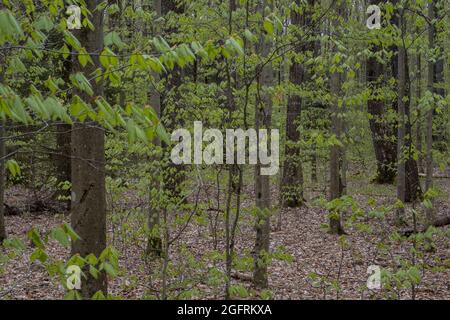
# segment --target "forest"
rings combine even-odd
[[[450,0],[0,0],[0,300],[416,300],[449,300],[450,292]]]

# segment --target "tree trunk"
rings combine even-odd
[[[422,141],[423,137],[422,133],[423,125],[422,117],[423,115],[420,108],[420,102],[422,95],[422,76],[421,69],[422,63],[421,54],[419,51],[416,58],[417,62],[417,67],[418,71],[417,73],[416,96],[416,108],[417,114],[416,137],[416,142],[418,154],[418,168],[419,172],[424,172],[423,161],[423,146]]]
[[[258,157],[258,163],[255,167],[255,187],[257,214],[255,226],[256,232],[256,237],[254,250],[255,258],[255,265],[253,279],[255,287],[260,288],[268,288],[267,262],[267,254],[269,253],[270,241],[270,213],[271,207],[270,180],[268,175],[261,175],[261,165]],[[255,109],[255,113],[256,131],[266,128],[271,129],[272,98],[267,89],[273,84],[273,71],[272,64],[268,62],[262,69],[258,78],[258,100]],[[262,32],[258,50],[263,59],[269,56],[272,41],[265,39],[265,34]],[[265,9],[266,5],[273,6],[265,0],[258,4],[258,9],[262,17],[263,22],[265,18]],[[259,137],[258,139],[258,150],[259,148]]]
[[[447,43],[443,38],[440,42],[436,40],[437,35],[445,32],[445,24],[435,22],[434,29],[435,42],[441,46],[439,49],[440,55],[435,62],[433,70],[434,76],[434,88],[433,92],[443,98],[445,97],[445,91],[444,87],[436,87],[436,83],[440,85],[444,84],[444,80],[445,50],[442,46],[448,43],[448,32],[447,35]],[[442,153],[448,152],[448,122],[440,120],[442,121],[436,121],[435,125],[435,129],[433,133],[433,146]],[[437,21],[442,21],[442,15],[448,15],[448,7],[445,7],[445,0],[433,0],[434,10],[434,16]],[[436,115],[436,110],[434,110],[432,115]],[[441,117],[437,117],[433,119],[438,119]]]
[[[397,159],[396,144],[391,138],[394,133],[393,127],[386,119],[387,110],[386,105],[383,101],[372,98],[368,100],[368,111],[371,116],[369,121],[377,164],[377,173],[374,181],[378,183],[393,183],[396,173],[395,164]],[[381,80],[380,78],[383,74],[383,66],[373,57],[368,59],[367,68],[367,80],[375,87]],[[372,52],[376,52],[375,47]]]
[[[230,299],[230,294],[231,276],[233,257],[232,253],[233,249],[232,241],[235,239],[231,239],[232,235],[231,224],[231,210],[232,212],[231,204],[232,196],[236,191],[237,165],[230,165],[229,167],[227,198],[225,214],[225,241],[226,245],[225,252],[225,267],[226,271],[225,292],[225,298],[226,300]],[[236,105],[233,93],[233,84],[232,79],[236,79],[236,73],[231,70],[232,66],[230,61],[226,60],[226,66],[227,84],[226,97],[228,110],[227,121],[230,125],[233,121],[233,114],[236,109]],[[229,0],[228,19],[228,33],[230,37],[233,32],[233,15],[237,8],[235,0]]]
[[[396,163],[397,159],[396,144],[392,137],[396,136],[393,124],[387,121],[388,105],[385,101],[372,97],[368,101],[368,111],[371,116],[369,121],[377,164],[377,172],[374,181],[382,184],[386,183],[389,184],[394,182],[396,174]],[[366,73],[368,82],[374,90],[379,87],[382,87],[385,82],[383,78],[384,72],[384,66],[374,57],[370,57],[367,62]],[[372,53],[380,52],[380,47],[374,44],[371,49]],[[378,0],[371,0],[369,4],[378,4]]]
[[[397,179],[397,195],[402,195],[402,202],[411,202],[420,198],[422,194],[419,178],[417,162],[413,159],[412,131],[411,116],[410,112],[411,90],[408,62],[408,57],[406,47],[402,40],[406,35],[406,19],[404,16],[404,9],[400,9],[399,12],[395,12],[391,23],[398,26],[401,31],[400,45],[392,47],[393,52],[397,52],[397,58],[393,55],[391,61],[392,75],[397,77],[397,107],[398,121],[397,138],[401,138],[403,141],[397,141],[397,172],[405,176]],[[401,187],[404,189],[401,193],[399,189]],[[398,0],[393,3],[396,4]]]
[[[435,106],[434,106],[427,111],[426,124],[426,173],[425,190],[428,191],[433,187],[433,173],[434,169],[432,152],[434,136],[433,135],[433,117]],[[444,94],[443,89],[435,88],[435,84],[441,82],[442,78],[442,73],[443,71],[441,65],[443,65],[442,59],[437,60],[439,61],[434,62],[430,60],[428,62],[427,79],[427,88],[430,93],[434,93],[443,96]],[[431,24],[428,30],[428,47],[430,51],[435,49],[436,28],[433,21],[436,17],[437,10],[436,5],[437,1],[433,0],[430,4],[428,10],[428,17]],[[435,208],[426,208],[426,215],[427,225],[431,225],[435,222],[436,216]]]
[[[300,152],[300,127],[302,104],[301,97],[295,93],[288,97],[286,124],[286,133],[285,156],[282,180],[282,205],[286,207],[300,207],[304,201],[303,190],[303,173],[302,162]],[[312,21],[311,17],[314,6],[314,0],[309,0],[307,6],[308,6],[302,14],[294,10],[291,11],[291,21],[292,25],[298,28],[295,32],[296,33],[306,26],[310,25]],[[302,64],[293,59],[289,72],[289,82],[297,88],[302,84],[305,75],[305,71]],[[297,38],[298,43],[295,49],[295,54],[300,55],[308,51],[314,51],[314,42],[310,41],[307,46],[302,45],[299,34]],[[296,0],[297,5],[301,7],[301,0]]]
[[[433,133],[433,109],[435,108],[430,108],[427,113],[426,122],[426,172],[425,191],[430,190],[433,186],[433,162],[432,155]],[[427,87],[428,91],[434,93],[435,65],[430,59],[428,62],[427,79]],[[433,24],[429,26],[428,38],[429,44],[428,43],[429,50],[433,50],[434,48],[435,28]],[[433,223],[435,219],[435,212],[433,208],[426,208],[426,216],[427,224],[429,225]],[[433,21],[435,14],[435,4],[433,0],[429,5],[428,12],[429,21]]]
[[[5,140],[4,141],[5,133],[5,121],[1,121],[0,124],[0,247],[4,241],[7,237],[7,235],[4,217],[5,211],[5,207],[4,202],[6,173],[5,170],[6,155]],[[3,66],[0,71],[0,84],[2,84],[4,79],[4,75],[5,69]],[[0,55],[0,65],[4,66],[4,62],[5,57],[2,55]],[[0,9],[3,9],[4,7],[3,3],[0,3]]]
[[[335,135],[337,139],[341,141],[342,135],[342,119],[341,115],[343,104],[343,98],[341,98],[341,86],[342,76],[340,72],[336,71],[330,75],[330,89],[333,98],[331,119],[332,125],[332,134]],[[342,153],[343,151],[341,146],[335,144],[331,147],[330,160],[330,201],[339,198],[343,195],[342,172]],[[340,212],[339,214],[330,216],[330,233],[335,234],[343,234],[344,231],[341,225],[341,221]],[[340,17],[345,11],[343,2],[338,6],[336,14]],[[338,22],[334,18],[333,24],[335,30],[338,26]],[[334,53],[338,52],[337,48],[334,45]]]
[[[166,75],[166,80],[165,88],[160,97],[160,108],[161,120],[167,131],[175,130],[175,126],[182,126],[177,116],[179,105],[177,105],[182,98],[179,89],[183,81],[184,71],[176,64],[172,71]],[[170,159],[170,148],[162,141],[163,153],[163,170],[164,190],[176,204],[181,198],[181,185],[185,178],[185,174],[186,168],[182,165],[174,165]],[[163,16],[171,12],[178,14],[182,14],[184,10],[184,6],[179,6],[177,0],[165,0],[161,2],[161,12]],[[169,35],[177,32],[178,26],[171,26],[167,29],[163,31]],[[177,43],[168,43],[174,45]]]
[[[406,175],[404,150],[405,146],[406,115],[404,96],[406,96],[406,62],[406,49],[404,44],[400,44],[398,48],[398,119],[397,146],[398,159],[397,168],[397,198],[403,203],[405,202],[406,190]],[[401,35],[403,38],[404,34],[405,24],[403,16],[404,12],[400,12],[400,19],[399,23],[401,28]],[[401,205],[397,210],[397,220],[399,221],[404,218],[404,209]]]
[[[317,184],[318,180],[317,172],[318,166],[318,148],[315,142],[314,141],[311,147],[311,160],[310,158],[311,166],[311,181],[314,185]],[[318,57],[321,53],[321,42],[320,40],[316,40],[314,44],[314,54],[313,52],[314,57]],[[316,33],[320,33],[321,26],[319,23],[316,29]],[[311,121],[312,125],[313,128],[318,126],[313,125],[319,121]]]
[[[72,210],[71,223],[73,228],[80,238],[72,243],[72,254],[78,254],[83,257],[92,253],[98,257],[106,247],[106,210],[105,187],[105,141],[104,130],[96,123],[75,123],[72,133],[72,154],[73,158],[72,169]],[[103,49],[103,11],[95,8],[102,2],[99,0],[88,1],[87,7],[92,14],[90,20],[95,27],[93,31],[88,28],[83,28],[75,33],[80,42],[89,53],[100,53]],[[87,279],[83,279],[81,291],[83,298],[87,299],[100,290],[106,295],[107,291],[107,282],[106,275],[103,271],[98,275],[97,279],[91,276],[89,272],[85,272]],[[74,72],[83,72],[88,79],[94,71],[101,66],[97,55],[91,55],[95,65],[88,64],[83,68],[75,55],[73,62]],[[101,82],[91,81],[92,88],[94,92],[93,98],[84,93],[75,91],[82,99],[94,105],[95,98],[103,95],[103,88]]]
[[[162,251],[162,241],[158,230],[160,223],[160,209],[156,203],[155,199],[149,198],[149,207],[147,226],[149,232],[146,251],[147,255],[151,254],[155,256],[160,256]],[[157,90],[157,88],[153,88],[149,93],[149,102],[151,106],[160,117],[161,115],[161,98],[160,94]],[[161,0],[155,0],[153,3],[153,9],[156,14],[155,19],[161,18],[162,10]],[[153,35],[156,36],[160,34],[160,30],[159,26],[153,27]],[[160,78],[158,73],[153,73],[153,77],[155,81],[155,85],[159,82]],[[152,186],[153,186],[159,190],[160,186],[160,181],[154,181]],[[159,139],[155,139],[154,143],[155,147],[160,145]],[[149,197],[151,196],[149,190]]]
[[[405,48],[404,54],[405,56],[404,66],[405,72],[405,94],[407,98],[405,104],[405,139],[404,141],[405,145],[405,149],[407,157],[405,169],[406,177],[406,182],[405,201],[409,203],[417,200],[422,197],[422,191],[419,178],[419,173],[417,161],[414,158],[413,137],[411,115],[410,107],[411,97],[411,85],[409,73],[408,54]]]

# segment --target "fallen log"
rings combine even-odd
[[[433,175],[433,179],[450,179],[450,176],[446,175]],[[422,173],[419,173],[419,176],[422,177],[426,177],[426,174]]]
[[[251,282],[253,281],[253,277],[250,275],[248,275],[243,273],[237,272],[233,272],[231,275],[231,277],[237,280],[245,281],[247,282]]]
[[[433,224],[434,227],[439,227],[443,226],[448,225],[450,224],[450,216],[446,216],[435,220],[435,222]]]
[[[436,227],[442,227],[448,225],[450,225],[450,216],[445,216],[435,220],[431,226]],[[402,230],[401,233],[402,235],[407,236],[411,235],[415,233],[422,233],[426,232],[429,226],[427,226],[415,231],[413,230],[415,229],[410,229]]]

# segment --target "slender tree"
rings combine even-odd
[[[433,100],[433,104],[426,114],[426,173],[425,190],[428,191],[433,187],[433,172],[434,170],[432,148],[433,148],[433,115],[435,111],[434,98]],[[429,58],[427,72],[427,89],[429,93],[444,96],[443,89],[435,87],[442,81],[443,75],[443,62],[440,56],[435,63],[431,58]],[[437,32],[435,24],[435,20],[437,16],[439,1],[434,0],[430,2],[428,9],[428,20],[429,24],[428,35],[428,46],[429,50],[434,50],[436,45],[436,34]],[[436,219],[436,214],[434,208],[432,207],[426,209],[427,224],[432,225]]]
[[[7,237],[4,215],[5,208],[4,204],[5,182],[6,175],[5,168],[5,161],[6,154],[5,145],[5,141],[3,138],[5,134],[5,122],[1,120],[0,125],[0,246]]]
[[[333,100],[331,113],[332,133],[340,141],[342,137],[342,110],[344,101],[341,96],[342,92],[341,87],[343,75],[337,70],[330,75],[330,88]],[[331,146],[330,161],[330,201],[339,198],[343,195],[344,187],[342,181],[342,162],[343,148],[336,143]],[[335,234],[340,234],[344,233],[341,223],[341,218],[339,212],[337,215],[333,214],[330,217],[330,233]],[[340,2],[337,6],[336,13],[337,17],[333,17],[334,34],[339,26],[339,18],[344,14],[345,10],[344,3]],[[338,50],[334,44],[333,49],[334,54],[338,54]]]
[[[304,80],[305,72],[303,65],[298,62],[298,58],[294,57],[289,72],[289,81],[295,86],[294,93],[289,95],[287,107],[286,130],[285,158],[283,168],[282,185],[282,204],[286,207],[298,207],[304,202],[303,192],[303,171],[300,152],[300,125],[302,106],[302,99],[296,91]],[[296,56],[304,54],[308,51],[314,51],[314,41],[308,41],[307,45],[301,42],[299,32],[306,26],[311,25],[315,1],[309,0],[301,13],[297,10],[291,10],[291,24],[295,27],[294,32],[296,40],[295,52]],[[298,0],[296,2],[298,8],[302,8],[302,1]]]
[[[156,204],[156,199],[149,198],[149,212],[147,224],[149,233],[146,251],[147,254],[154,254],[159,255],[162,249],[161,238],[158,231],[160,224],[160,210]],[[158,116],[161,116],[161,96],[156,85],[160,79],[159,74],[155,73],[152,73],[155,84],[149,91],[149,95],[148,99],[151,106],[157,112]],[[162,13],[162,7],[161,0],[153,0],[153,9],[155,13],[155,20],[161,17]],[[153,29],[154,36],[160,35],[161,31],[159,26],[155,22]],[[159,181],[156,181],[151,185],[159,190],[160,186]],[[160,146],[160,143],[159,139],[155,139],[154,144],[156,146]],[[151,196],[151,192],[149,192],[150,198]]]
[[[381,98],[377,97],[375,93],[378,88],[382,87],[385,83],[383,76],[385,72],[384,66],[375,56],[381,49],[380,45],[371,44],[371,56],[367,59],[366,76],[367,80],[371,88],[373,93],[368,101],[368,112],[370,115],[369,121],[377,164],[377,173],[374,181],[378,183],[393,183],[396,175],[396,163],[397,159],[396,144],[394,138],[395,134],[394,125],[387,120],[388,109],[389,105]],[[372,0],[368,3],[377,5],[380,1]]]
[[[406,192],[406,163],[404,154],[405,150],[405,136],[407,116],[405,103],[406,93],[406,71],[406,47],[404,38],[406,25],[404,8],[399,11],[399,25],[401,29],[401,43],[398,48],[398,119],[397,148],[397,152],[399,156],[397,167],[397,198],[403,203],[405,202]],[[397,210],[397,220],[403,219],[404,213],[404,208],[401,204]]]
[[[424,172],[423,163],[423,147],[422,143],[423,135],[423,118],[422,120],[423,115],[421,111],[420,105],[420,101],[422,96],[422,59],[420,50],[419,49],[416,55],[417,70],[416,91],[416,104],[415,102],[416,108],[417,117],[416,124],[416,146],[418,154],[418,168],[419,172]]]
[[[96,123],[75,123],[72,133],[72,206],[71,223],[73,228],[80,238],[72,243],[72,254],[78,254],[83,257],[92,253],[98,257],[106,247],[106,209],[105,186],[105,139],[104,130]],[[98,55],[103,49],[103,9],[100,9],[101,0],[87,1],[87,8],[92,15],[90,19],[95,29],[85,28],[75,31],[75,35],[87,52],[91,53],[93,64],[89,63],[83,66],[75,55],[73,65],[74,72],[82,72],[87,79],[91,78],[97,69],[101,68]],[[107,289],[107,280],[104,272],[99,273],[95,279],[89,272],[85,272],[87,278],[83,280],[81,291],[83,298],[90,298],[94,293],[101,291],[106,295]],[[95,106],[95,100],[103,94],[102,82],[93,80],[91,84],[94,95],[89,97],[86,93],[75,90],[75,94]]]
[[[393,55],[391,62],[392,75],[397,77],[397,113],[398,117],[397,130],[397,139],[402,140],[397,142],[397,174],[405,177],[398,177],[397,182],[397,186],[398,196],[402,193],[404,193],[402,202],[412,202],[420,198],[422,194],[419,178],[418,166],[414,156],[414,151],[412,137],[412,125],[410,108],[411,98],[411,83],[409,73],[408,53],[405,41],[407,22],[406,14],[408,4],[395,0],[393,5],[400,6],[395,11],[391,23],[397,26],[400,31],[400,35],[399,44],[392,47]],[[398,190],[401,186],[405,190],[401,192]]]
[[[225,294],[225,299],[230,299],[230,289],[232,265],[232,249],[231,211],[232,211],[231,204],[232,197],[236,187],[236,183],[235,183],[237,172],[237,166],[231,165],[229,168],[227,198],[225,214],[225,238],[226,243],[225,256],[226,271]],[[236,105],[233,93],[233,83],[232,79],[237,76],[231,71],[232,63],[226,59],[226,74],[227,82],[226,97],[228,110],[227,121],[228,123],[232,123],[233,117],[233,113],[236,109]],[[231,37],[233,30],[233,15],[237,8],[235,0],[229,0],[228,17],[228,33]]]
[[[5,121],[0,119],[0,181],[0,247],[2,243],[7,237],[4,215],[5,208],[4,204],[5,186],[5,181],[6,177],[5,166],[6,157],[5,142],[4,135],[5,137]],[[0,54],[0,84],[2,84],[4,79],[5,66],[4,62],[5,58],[5,54]],[[3,3],[0,3],[0,10],[4,8]]]
[[[256,203],[257,211],[255,227],[256,231],[256,237],[254,250],[255,258],[255,265],[253,277],[254,285],[258,288],[265,288],[268,286],[267,263],[267,256],[269,252],[270,242],[270,215],[271,205],[270,182],[268,175],[261,175],[261,163],[258,162],[255,166],[255,185]],[[268,90],[273,84],[274,77],[272,64],[267,62],[261,69],[257,81],[258,98],[255,108],[255,128],[257,132],[261,129],[270,129],[272,116],[272,98]],[[262,59],[267,59],[270,53],[272,40],[262,32],[259,43],[259,53]],[[266,15],[265,9],[268,4],[272,8],[272,2],[264,0],[258,3],[258,10],[261,15],[263,22]],[[259,148],[259,136],[258,138],[258,150]]]

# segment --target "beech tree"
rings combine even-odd
[[[72,243],[72,254],[79,254],[82,258],[94,253],[98,258],[106,247],[106,204],[105,181],[105,135],[104,130],[97,122],[85,123],[76,122],[73,127],[71,140],[72,146],[72,177],[72,202],[71,225],[80,238]],[[102,68],[98,53],[103,52],[103,20],[104,14],[100,0],[87,2],[87,8],[92,14],[91,20],[92,28],[83,28],[74,32],[80,43],[89,54],[92,61],[84,65],[76,57],[73,61],[73,73],[81,72],[88,78],[95,77],[96,71]],[[83,283],[81,292],[84,298],[90,298],[99,291],[107,294],[107,282],[105,273],[101,271],[95,279],[89,272],[87,278]],[[96,100],[104,93],[101,79],[96,79],[100,81],[92,81],[92,96],[75,89],[75,94],[94,105]]]
[[[336,70],[330,74],[330,89],[332,96],[331,116],[332,126],[332,134],[336,137],[337,141],[332,144],[330,158],[330,201],[340,198],[343,194],[344,188],[342,174],[343,149],[342,144],[343,123],[342,116],[343,106],[345,102],[342,96],[342,91],[341,87],[343,79],[343,74],[339,71],[337,66],[334,66]],[[334,234],[340,234],[344,233],[341,223],[340,211],[335,211],[330,216],[330,232]],[[338,35],[339,25],[339,19],[346,13],[345,4],[341,1],[337,6],[334,19],[332,23],[334,30],[334,35]],[[334,55],[340,55],[336,45],[332,46]]]
[[[311,18],[315,3],[315,1],[308,1],[303,12],[301,13],[295,10],[291,10],[291,26],[295,26],[293,33],[297,43],[294,51],[295,55],[289,71],[289,81],[294,85],[294,92],[289,95],[287,106],[285,157],[283,169],[282,186],[282,201],[284,206],[291,207],[298,207],[304,202],[303,189],[303,174],[300,141],[300,133],[302,106],[302,100],[299,94],[295,90],[300,90],[303,80],[306,75],[303,64],[297,61],[301,59],[308,51],[313,53],[315,42],[309,39],[301,39],[300,33],[303,27],[309,26],[314,22]],[[296,2],[299,8],[302,6],[301,0]]]
[[[444,98],[444,89],[438,86],[442,84],[443,76],[443,60],[440,55],[436,58],[429,57],[427,68],[427,93],[431,99],[431,105],[426,113],[426,170],[425,191],[430,192],[433,187],[433,174],[434,170],[433,155],[433,142],[434,138],[433,131],[433,115],[436,109],[435,100],[439,97]],[[428,22],[429,26],[428,33],[428,49],[434,52],[436,44],[436,35],[437,31],[436,24],[436,20],[439,16],[439,8],[442,8],[442,2],[433,0],[429,3],[428,10]],[[427,225],[434,225],[436,218],[436,210],[431,206],[426,209]],[[438,54],[440,54],[441,50],[438,50]],[[438,95],[433,98],[433,94]],[[435,62],[432,60],[436,59]]]
[[[4,198],[5,192],[5,178],[6,174],[5,170],[6,154],[5,142],[4,138],[5,134],[5,121],[3,120],[0,124],[0,246],[7,237],[4,214],[5,212],[4,202],[5,202]],[[3,82],[5,72],[4,67],[1,67],[0,74],[0,84],[4,83]],[[0,65],[4,66],[4,61],[5,59],[2,54],[0,57]],[[0,3],[0,10],[4,9],[3,3]]]
[[[376,90],[381,90],[386,84],[386,79],[384,78],[386,66],[377,57],[381,49],[379,45],[371,44],[371,56],[368,58],[366,70],[368,83],[373,91],[373,95],[368,101],[368,112],[371,116],[369,120],[375,154],[377,162],[377,172],[374,180],[378,183],[393,183],[396,175],[396,167],[397,155],[395,139],[395,132],[393,124],[389,120],[388,111],[392,112],[391,104],[387,103],[387,99],[375,96]],[[380,2],[373,0],[368,3],[377,5]]]
[[[254,285],[259,288],[264,288],[268,287],[267,259],[270,247],[270,227],[271,205],[270,180],[270,176],[266,175],[261,175],[261,162],[255,165],[255,175],[256,217],[255,225],[256,233],[256,237],[254,250],[255,258],[255,265],[253,277]],[[262,65],[257,81],[257,99],[255,109],[255,127],[257,131],[264,128],[270,129],[272,118],[272,98],[269,89],[273,84],[273,70],[271,62]],[[262,32],[260,36],[258,47],[259,53],[263,59],[268,59],[272,45],[271,36]],[[264,23],[266,15],[266,6],[273,8],[271,3],[265,0],[257,5],[257,9],[261,16],[261,23]],[[259,141],[260,137],[258,137],[258,151],[259,149]]]

